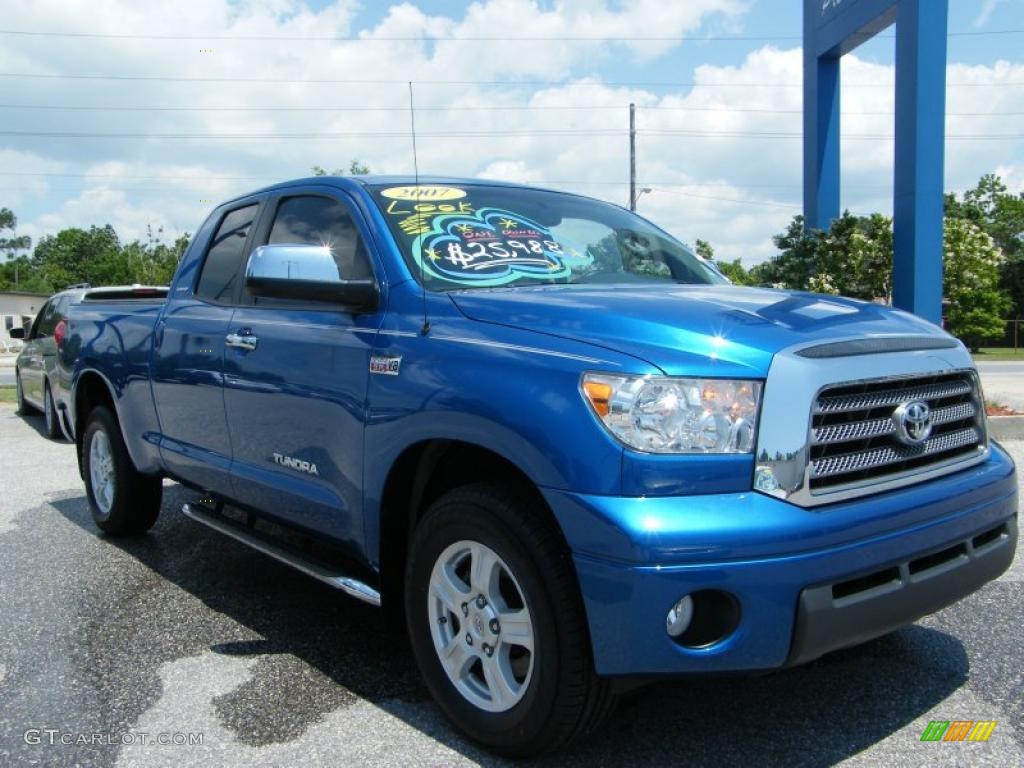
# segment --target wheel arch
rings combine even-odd
[[[368,542],[371,557],[375,554],[380,574],[382,605],[388,622],[393,626],[400,625],[404,620],[402,608],[405,570],[411,534],[426,508],[443,494],[456,488],[481,482],[513,488],[534,498],[545,515],[544,524],[552,525],[561,535],[563,545],[569,550],[564,535],[536,482],[509,458],[486,446],[460,439],[439,438],[421,440],[406,447],[393,462],[388,472],[379,499],[379,525],[376,542]]]
[[[113,388],[105,376],[95,369],[85,369],[77,376],[73,385],[71,401],[73,405],[71,411],[73,415],[71,424],[75,442],[80,474],[83,470],[82,458],[84,429],[89,413],[97,406],[108,406],[120,429],[120,420]]]

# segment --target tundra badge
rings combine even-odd
[[[275,452],[273,452],[273,459],[276,464],[312,475],[317,476],[320,475],[314,462],[298,459]]]

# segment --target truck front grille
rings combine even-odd
[[[897,379],[874,380],[828,387],[819,393],[812,415],[808,481],[812,493],[836,490],[840,486],[886,481],[896,476],[922,472],[975,456],[985,446],[985,428],[982,401],[973,375],[965,370],[952,373]],[[893,417],[898,407],[914,401],[923,401],[930,407],[932,429],[929,437],[918,445],[909,445],[897,438],[898,426]]]

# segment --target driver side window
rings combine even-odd
[[[346,208],[338,201],[332,198],[308,195],[284,198],[278,206],[267,244],[299,244],[325,246],[329,247],[341,278],[345,280],[371,279],[373,275],[366,250],[354,221]]]
[[[42,307],[33,324],[30,336],[31,339],[43,338],[51,336],[57,323],[56,300],[51,299]]]

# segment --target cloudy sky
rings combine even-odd
[[[0,203],[19,215],[19,231],[36,238],[64,227],[112,223],[124,239],[143,236],[148,224],[170,235],[194,231],[214,202],[275,181],[307,175],[314,164],[336,169],[357,158],[382,174],[412,172],[407,83],[414,80],[420,172],[517,180],[575,191],[625,204],[628,193],[628,103],[637,103],[639,186],[652,189],[639,200],[639,211],[687,241],[711,240],[719,257],[756,263],[775,252],[770,240],[800,208],[801,148],[801,3],[797,0],[513,0],[378,2],[347,0],[184,0],[138,3],[121,0],[6,0],[0,34]],[[1024,0],[950,0],[946,188],[961,191],[987,172],[999,172],[1014,189],[1024,189]],[[843,205],[856,212],[890,211],[892,186],[892,31],[843,58]]]

